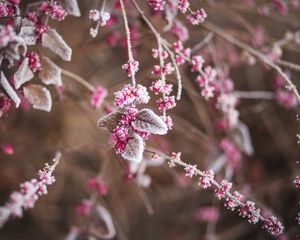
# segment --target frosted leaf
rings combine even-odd
[[[7,222],[10,216],[10,211],[5,207],[0,207],[0,228]]]
[[[115,237],[116,235],[116,230],[114,224],[112,220],[111,214],[103,207],[99,205],[97,205],[95,211],[93,211],[91,219],[91,225],[89,230],[89,234],[92,235],[93,235],[98,238],[105,239],[111,239]],[[99,223],[103,224],[104,223],[106,229],[106,233],[104,233],[98,229],[102,229],[98,226]]]
[[[132,126],[136,129],[140,131],[145,131],[150,133],[162,135],[166,134],[168,129],[164,121],[150,109],[143,109],[137,114],[137,118],[133,123],[132,121]]]
[[[30,68],[29,67],[29,59],[25,57],[18,69],[14,74],[14,78],[15,88],[18,89],[26,82],[30,81],[34,76],[34,75]]]
[[[122,154],[122,157],[125,159],[130,161],[141,162],[142,160],[144,149],[144,143],[142,137],[134,133],[133,133],[131,137],[130,137]]]
[[[47,88],[44,87],[40,85],[35,84],[31,84],[25,87],[24,88],[24,95],[27,100],[31,103],[34,109],[37,109],[45,111],[50,112],[52,105],[52,99],[50,93]]]
[[[17,35],[20,37],[24,40],[27,45],[35,45],[36,43],[36,30],[34,26],[22,26],[19,34]]]
[[[77,0],[62,0],[61,3],[61,5],[65,8],[68,13],[69,14],[74,16],[77,17],[81,16],[81,14],[78,4]]]
[[[113,112],[106,115],[104,116],[99,119],[97,125],[99,128],[103,128],[111,132],[116,128],[120,119],[122,115],[122,113],[118,112]]]
[[[60,56],[63,60],[68,61],[70,61],[71,60],[72,50],[66,43],[61,36],[62,35],[59,35],[55,29],[50,29],[50,30],[42,35],[42,46],[48,48],[56,54]]]
[[[41,69],[38,73],[38,77],[42,80],[42,82],[48,85],[53,84],[57,86],[61,86],[62,84],[62,80],[61,75],[62,73],[61,68],[60,68],[48,58],[47,57],[43,57],[41,61]]]
[[[21,101],[19,97],[15,91],[11,86],[5,76],[3,72],[1,72],[1,85],[7,94],[14,102],[16,106],[16,108],[18,108],[21,102]]]

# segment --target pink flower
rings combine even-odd
[[[203,189],[207,189],[207,188],[211,187],[212,183],[212,182],[214,179],[214,172],[211,170],[207,171],[202,171],[203,175],[199,177],[199,183],[198,181],[199,186],[203,188]]]
[[[275,236],[281,235],[284,229],[280,221],[279,222],[275,216],[270,216],[272,217],[267,217],[264,221],[262,228],[267,230],[270,233]]]
[[[259,209],[255,207],[255,203],[251,201],[247,201],[239,210],[239,214],[244,218],[248,218],[249,223],[251,223],[255,224],[259,221],[260,215],[260,209]]]
[[[29,60],[29,65],[30,69],[34,72],[39,71],[41,68],[41,64],[39,56],[36,52],[27,52],[26,56]]]
[[[219,218],[219,210],[217,208],[213,207],[205,207],[198,209],[194,214],[194,218],[199,221],[214,222],[216,222]]]
[[[2,150],[5,154],[10,155],[11,155],[15,152],[14,151],[13,147],[9,144],[3,144],[2,146]]]
[[[294,93],[290,91],[284,90],[277,90],[276,93],[275,97],[279,104],[284,107],[288,109],[290,109],[296,107],[298,103],[297,100],[297,99]]]
[[[90,100],[90,103],[92,107],[99,108],[103,102],[105,98],[107,95],[107,89],[101,86],[98,86],[93,93]]]
[[[191,178],[195,175],[197,175],[197,166],[195,165],[190,165],[184,168],[185,172],[186,170],[186,175],[184,176],[187,176]]]
[[[297,188],[300,188],[300,177],[298,176],[294,179],[294,183]]]
[[[62,6],[57,3],[57,1],[52,2],[54,3],[42,2],[39,7],[40,11],[49,16],[53,19],[60,21],[64,19],[68,14]]]
[[[180,21],[176,20],[173,25],[171,29],[172,33],[176,36],[177,40],[183,42],[187,41],[189,39],[189,35],[188,30]]]
[[[177,3],[177,7],[182,13],[186,13],[190,5],[190,2],[187,0],[178,0]]]
[[[204,61],[203,57],[200,55],[195,55],[197,56],[193,56],[191,62],[191,71],[193,72],[197,71],[201,71],[202,67],[203,67]]]
[[[13,40],[16,35],[16,34],[12,26],[10,25],[0,25],[0,49],[5,47]]]
[[[148,2],[151,7],[154,11],[160,11],[164,10],[164,5],[165,7],[166,1],[164,0],[149,0]]]
[[[174,108],[176,106],[175,97],[173,96],[166,96],[166,97],[158,99],[156,102],[159,110],[162,111],[168,110]]]
[[[173,86],[172,84],[167,84],[163,82],[163,81],[159,79],[160,80],[157,80],[152,82],[150,88],[148,88],[156,94],[163,93],[167,95],[169,95],[171,93]]]
[[[146,87],[143,86],[138,84],[136,87],[133,87],[132,85],[126,84],[122,90],[115,93],[115,105],[118,107],[123,108],[131,104],[139,104],[144,103],[144,104],[148,103],[148,102],[150,98],[147,91]]]
[[[89,216],[91,212],[93,205],[91,201],[89,200],[83,200],[76,208],[76,213],[82,216]]]
[[[232,183],[229,182],[225,180],[222,180],[220,189],[219,187],[215,189],[215,194],[217,198],[221,199],[225,197],[228,192],[229,192],[232,187]]]
[[[139,69],[139,62],[134,60],[131,64],[129,62],[124,64],[123,63],[122,69],[127,73],[128,77],[131,77],[132,73],[133,74],[135,75]],[[132,71],[131,69],[132,66]]]
[[[201,9],[196,11],[197,12],[194,12],[187,16],[187,19],[190,24],[195,25],[199,25],[199,24],[204,22],[204,21],[207,17],[207,15],[204,9],[202,7]]]
[[[98,195],[105,196],[108,194],[108,186],[105,182],[101,180],[96,177],[94,177],[89,179],[87,184],[89,189],[94,190],[95,190],[100,194]]]

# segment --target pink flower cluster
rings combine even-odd
[[[29,65],[30,69],[34,72],[41,70],[41,64],[39,55],[35,52],[27,52],[26,56],[29,60]]]
[[[98,86],[92,94],[90,101],[91,106],[97,108],[99,108],[102,104],[104,100],[107,95],[107,90],[106,88],[102,86]]]
[[[12,5],[4,2],[0,2],[0,17],[9,17],[13,16],[13,15],[15,11]]]
[[[19,192],[15,191],[10,196],[10,200],[2,207],[0,207],[0,227],[8,221],[10,217],[22,217],[23,213],[23,209],[25,210],[29,208],[33,208],[40,195],[47,195],[47,187],[55,182],[55,177],[54,179],[53,173],[56,167],[59,162],[60,153],[58,153],[56,157],[53,161],[53,164],[51,165],[46,164],[44,168],[38,171],[37,178],[25,182],[19,185],[21,189]]]
[[[178,42],[173,43],[173,49],[176,54],[175,56],[175,60],[176,62],[179,66],[185,63],[186,59],[189,59],[191,54],[191,49],[189,48],[184,49],[183,45],[181,41],[176,41]]]
[[[231,167],[234,169],[236,169],[237,168],[239,163],[241,159],[241,154],[238,148],[235,143],[230,140],[231,139],[225,138],[220,141],[219,146],[224,152],[229,162]]]
[[[274,79],[274,85],[273,83],[275,90],[275,98],[279,104],[283,107],[288,109],[295,108],[298,104],[297,99],[295,95],[292,91],[286,90],[285,86],[285,82],[281,76],[280,75],[276,75]],[[288,73],[287,73],[285,74],[290,74]]]
[[[186,13],[189,7],[190,7],[190,3],[189,0],[178,0],[177,3],[177,7],[182,13]]]
[[[194,71],[197,69],[197,72],[198,70],[200,74],[196,79],[196,81],[199,86],[201,89],[201,94],[206,100],[213,97],[214,95],[215,87],[215,83],[217,74],[216,70],[209,66],[205,67],[204,70],[200,69],[200,65],[201,67],[203,63],[200,56],[197,57],[193,57],[192,60],[192,66],[191,70]]]
[[[267,230],[271,234],[275,236],[282,234],[284,228],[281,223],[275,216],[268,217],[264,217],[261,213],[260,209],[255,207],[255,202],[249,201],[243,202],[243,195],[236,191],[231,194],[232,183],[226,180],[222,180],[219,184],[215,179],[214,173],[212,170],[206,171],[200,171],[194,166],[183,163],[180,159],[178,160],[171,158],[169,159],[173,167],[176,163],[185,167],[186,176],[190,177],[199,175],[199,186],[205,189],[213,187],[215,192],[216,197],[220,199],[225,199],[225,207],[231,210],[238,208],[239,215],[243,217],[243,218],[247,218],[250,223],[256,224],[260,219],[263,223],[263,228]]]
[[[299,176],[295,176],[297,177],[294,179],[294,185],[298,188],[300,188],[300,177]]]
[[[129,84],[126,84],[122,90],[115,93],[115,105],[118,107],[123,108],[132,104],[147,104],[150,99],[147,89],[143,86],[139,84],[135,87]]]
[[[168,110],[169,110],[175,107],[176,106],[175,97],[173,96],[166,96],[161,98],[156,101],[158,109],[162,112]]]
[[[128,77],[131,77],[133,73],[134,76],[138,71],[139,69],[139,62],[134,60],[131,64],[129,62],[122,65],[122,69],[127,73]]]
[[[198,209],[194,214],[194,218],[199,221],[214,222],[216,222],[219,218],[219,216],[220,214],[218,209],[214,207],[205,207]]]
[[[16,34],[12,26],[10,25],[0,25],[0,49],[5,47],[13,40],[16,35]]]
[[[160,11],[164,10],[164,5],[165,7],[166,1],[164,0],[149,0],[148,2],[151,7],[154,11]]]
[[[102,196],[106,196],[108,193],[108,185],[102,180],[97,177],[94,177],[89,179],[87,185],[90,190],[95,190],[98,194]]]
[[[62,6],[57,3],[57,1],[52,2],[54,3],[46,2],[42,2],[39,7],[40,11],[45,14],[49,16],[53,19],[60,21],[64,20],[67,15],[68,15],[66,11]]]
[[[96,27],[94,28],[90,28],[90,34],[92,37],[96,37],[98,33],[99,27],[102,26],[100,27],[106,26],[111,17],[109,12],[104,11],[100,11],[96,9],[91,9],[89,13],[89,18],[93,21],[97,23]]]
[[[199,25],[199,24],[204,22],[207,17],[207,15],[204,9],[202,7],[201,9],[196,11],[197,12],[193,12],[189,15],[187,17],[188,22],[193,25]]]
[[[156,95],[160,93],[164,93],[164,94],[168,95],[172,92],[173,86],[174,85],[165,83],[160,79],[156,80],[151,83],[151,85],[149,89],[156,94]]]

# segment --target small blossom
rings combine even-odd
[[[194,214],[194,218],[199,221],[212,222],[216,222],[219,218],[219,216],[220,214],[218,209],[214,207],[205,207],[198,209]]]
[[[3,144],[2,147],[2,151],[7,155],[11,155],[15,152],[14,151],[13,147],[9,144]]]
[[[101,86],[98,86],[93,93],[90,100],[90,103],[92,107],[99,108],[102,104],[104,100],[104,99],[107,95],[107,89]]]
[[[217,198],[221,199],[225,197],[226,195],[230,190],[232,186],[232,183],[229,182],[225,180],[222,180],[221,185],[221,186],[222,187],[215,189],[215,194]]]
[[[207,15],[204,9],[200,8],[202,9],[195,11],[197,12],[194,12],[187,16],[187,19],[190,24],[195,25],[199,25],[199,24],[204,22],[204,21],[207,17]]]
[[[39,7],[39,8],[41,12],[51,17],[51,18],[59,21],[64,20],[64,19],[67,15],[67,13],[64,8],[57,3],[57,1],[52,2],[54,3],[42,2]]]
[[[189,39],[189,35],[188,30],[180,21],[176,20],[173,25],[171,29],[172,32],[178,40],[184,42],[188,40]]]
[[[193,56],[191,62],[191,71],[193,72],[201,70],[203,66],[204,62],[204,60],[202,56],[200,55],[196,55],[198,56]]]
[[[139,104],[144,103],[144,104],[148,103],[148,102],[150,98],[147,91],[146,87],[142,86],[143,85],[138,85],[135,87],[132,86],[132,85],[126,84],[122,90],[115,93],[115,105],[118,107],[123,108],[131,104]]]
[[[91,212],[93,205],[91,201],[89,200],[83,200],[76,208],[76,213],[82,216],[89,216]]]
[[[133,71],[133,74],[136,74],[139,68],[139,62],[134,60],[131,64],[129,62],[123,65],[122,68],[127,74],[130,78]],[[131,69],[132,66],[132,71]]]
[[[41,70],[41,64],[39,56],[36,52],[28,52],[26,55],[26,56],[29,60],[29,65],[30,69],[34,72]]]
[[[173,126],[173,122],[171,117],[169,116],[164,116],[166,117],[162,117],[167,126],[168,129],[171,130]]]
[[[211,170],[208,171],[204,171],[202,172],[203,174],[199,179],[199,183],[198,181],[199,186],[205,189],[209,188],[210,186],[211,188],[212,182],[214,179],[214,172]]]
[[[191,178],[195,175],[197,175],[197,166],[195,165],[190,165],[184,168],[185,172],[186,170],[186,175],[184,176],[187,176]]]
[[[190,5],[190,4],[189,0],[178,0],[177,3],[177,7],[182,13],[186,13]]]
[[[105,182],[101,180],[96,177],[94,177],[89,179],[87,184],[89,189],[94,190],[95,190],[100,194],[98,195],[105,196],[108,194],[108,186]]]
[[[169,110],[175,107],[176,106],[175,97],[173,96],[168,96],[161,98],[156,101],[158,109],[161,111]]]
[[[0,49],[5,47],[13,40],[16,35],[16,34],[12,26],[10,25],[0,25]]]
[[[298,188],[300,188],[300,178],[298,175],[294,180],[294,185]]]
[[[152,57],[156,59],[160,58],[159,57],[159,50],[154,48],[152,50]],[[161,53],[161,57],[164,59],[167,59],[168,58],[168,54],[164,49]]]
[[[250,223],[256,224],[259,220],[260,214],[260,209],[259,209],[255,207],[255,203],[251,201],[247,201],[239,210],[239,214],[243,217],[245,218],[246,217]]]
[[[275,97],[279,104],[284,107],[288,109],[295,107],[298,104],[297,99],[294,93],[286,90],[277,90],[276,93]]]
[[[150,88],[148,88],[156,94],[163,93],[167,95],[169,95],[171,93],[173,86],[172,84],[168,84],[164,83],[161,79],[157,80],[152,82]]]
[[[149,0],[148,2],[151,7],[154,11],[160,11],[164,10],[164,5],[165,7],[166,1],[164,0]]]
[[[166,75],[170,75],[174,70],[174,68],[173,68],[171,63],[167,63],[166,65],[162,67],[158,65],[154,65],[153,69],[151,73],[157,75],[165,74]]]
[[[281,235],[284,229],[280,221],[279,222],[275,216],[270,216],[272,217],[267,217],[264,221],[262,228],[265,229],[271,234],[275,236]]]

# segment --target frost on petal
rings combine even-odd
[[[68,61],[70,61],[71,60],[72,50],[66,43],[61,36],[62,35],[59,35],[55,29],[50,29],[50,30],[42,35],[42,46],[48,48],[56,54],[60,56],[63,60]]]
[[[44,83],[48,85],[51,84],[53,84],[57,86],[61,86],[62,85],[62,81],[61,76],[62,72],[60,68],[48,58],[47,57],[43,57],[41,65],[42,65],[41,69],[38,74],[38,76],[42,81]]]
[[[32,84],[25,87],[24,88],[24,93],[25,97],[32,105],[34,109],[37,109],[45,111],[50,112],[52,105],[52,99],[50,93],[47,88],[41,86],[36,84]]]
[[[24,38],[25,43],[28,45],[35,45],[36,43],[36,28],[33,26],[22,26],[19,34],[18,34],[23,40]]]
[[[99,128],[103,128],[111,132],[116,128],[118,124],[120,119],[121,119],[122,113],[118,112],[113,112],[106,115],[104,116],[99,119],[97,125]]]
[[[90,232],[89,230],[90,235],[94,235],[101,238],[102,239],[110,239],[114,238],[116,234],[116,230],[114,224],[112,220],[111,214],[103,207],[99,205],[97,205],[95,211],[93,211],[93,215],[91,219],[92,222]],[[105,224],[106,233],[100,232],[99,229],[99,225],[98,227],[99,222],[103,222],[104,226]]]
[[[74,16],[77,17],[81,16],[81,14],[78,4],[77,0],[62,0],[61,3],[61,5],[65,8],[68,13],[69,14]]]
[[[155,134],[163,135],[166,134],[168,129],[164,121],[150,109],[143,109],[137,114],[137,118],[133,123],[132,121],[132,126],[136,129],[140,131],[143,131]]]
[[[24,59],[16,72],[15,71],[14,77],[14,81],[16,89],[18,89],[26,82],[30,81],[34,76],[34,75],[29,66],[29,60],[28,58],[24,58]]]
[[[124,150],[122,154],[122,157],[127,160],[138,162],[141,162],[143,156],[144,148],[144,143],[142,137],[136,134],[132,134],[132,135],[129,139]]]
[[[14,89],[12,88],[5,76],[3,72],[1,72],[1,85],[7,94],[14,102],[17,108],[18,108],[21,102],[21,101]]]

